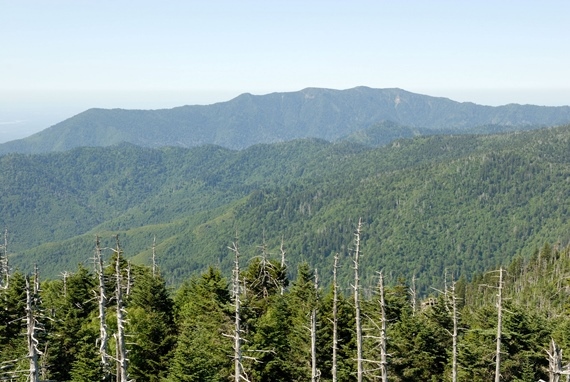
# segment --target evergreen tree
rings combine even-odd
[[[388,351],[390,355],[390,380],[397,381],[443,381],[443,374],[447,361],[447,350],[449,343],[449,337],[424,314],[420,313],[413,315],[406,315],[398,322],[391,326],[389,333]]]
[[[0,370],[0,378],[18,378],[23,372],[28,370],[27,349],[25,337],[26,329],[26,324],[25,320],[26,312],[26,281],[24,276],[21,272],[16,272],[10,276],[7,289],[0,289],[0,332],[0,363],[3,367]]]
[[[343,294],[338,294],[337,313],[338,327],[337,374],[338,382],[356,381],[356,372],[354,360],[356,352],[356,348],[354,328],[354,310],[350,303]],[[318,362],[322,380],[332,380],[332,313],[333,295],[332,290],[324,296],[319,307],[318,321],[320,325],[317,335],[318,347]]]
[[[316,307],[318,300],[314,285],[314,275],[306,262],[299,264],[297,272],[297,276],[291,286],[287,296],[289,303],[291,315],[292,330],[289,334],[289,338],[291,349],[290,357],[291,365],[294,370],[293,380],[311,380],[311,356],[310,318],[312,310]]]
[[[64,280],[55,280],[44,283],[42,295],[45,311],[49,318],[46,322],[46,339],[48,344],[47,361],[49,379],[63,381],[71,379],[70,372],[78,354],[82,353],[81,349],[89,347],[96,347],[95,339],[87,337],[82,334],[84,326],[90,321],[96,310],[96,302],[94,298],[95,278],[84,267],[80,266],[74,274],[66,274]],[[86,338],[92,342],[85,343]]]
[[[77,347],[76,345],[77,352],[74,356],[74,360],[69,371],[71,382],[84,382],[101,381],[103,378],[103,373],[98,346],[96,344],[99,333],[99,324],[94,314],[91,321],[85,325],[78,334],[79,340]]]
[[[251,380],[269,382],[273,381],[282,382],[300,380],[296,360],[292,355],[296,352],[292,347],[291,341],[293,326],[290,307],[285,297],[279,294],[275,294],[271,299],[264,314],[255,321],[255,325],[251,330],[253,335],[250,336],[251,341],[244,346],[244,354],[255,359],[252,363],[250,359],[246,369],[250,370]]]
[[[176,334],[174,320],[173,302],[170,296],[164,280],[158,275],[153,277],[151,269],[146,267],[136,267],[135,280],[129,303],[129,321],[128,330],[132,335],[131,339],[133,343],[129,356],[130,364],[130,374],[132,378],[140,382],[147,381],[155,382],[163,379],[166,375],[176,340]]]
[[[227,381],[232,374],[231,351],[231,340],[223,336],[231,332],[232,324],[230,307],[230,299],[227,282],[221,275],[219,270],[211,268],[199,278],[192,278],[181,290],[177,296],[177,320],[179,333],[176,346],[169,371],[168,380],[172,382],[209,381]]]

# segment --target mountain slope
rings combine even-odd
[[[242,149],[258,143],[271,143],[310,137],[334,141],[383,121],[389,121],[414,129],[445,129],[459,132],[485,125],[507,126],[514,130],[530,126],[553,126],[570,122],[570,107],[545,107],[513,104],[497,107],[484,106],[411,93],[400,89],[371,89],[364,86],[351,89],[339,90],[308,88],[297,92],[275,93],[258,96],[243,94],[229,101],[206,106],[183,106],[172,109],[152,110],[90,109],[29,137],[0,145],[0,154],[15,152],[32,153],[63,151],[82,146],[108,146],[124,142],[146,147],[157,147],[170,146],[191,147],[207,144],[214,144],[233,149]]]
[[[383,269],[394,277],[416,275],[420,286],[437,285],[445,268],[467,276],[505,262],[517,254],[529,255],[545,241],[567,243],[570,238],[569,208],[570,150],[570,126],[487,136],[436,136],[394,141],[390,146],[373,149],[346,143],[333,144],[318,140],[305,140],[269,145],[257,145],[242,151],[232,151],[218,147],[146,149],[125,145],[108,148],[81,148],[69,152],[29,156],[12,154],[0,158],[0,224],[9,227],[11,264],[27,270],[36,262],[45,274],[54,277],[64,270],[74,269],[77,262],[89,262],[96,233],[112,244],[112,236],[119,233],[127,256],[138,262],[148,262],[153,235],[157,237],[159,259],[163,272],[173,282],[179,282],[192,273],[214,263],[231,270],[232,260],[227,247],[237,233],[246,259],[258,254],[256,247],[264,243],[270,253],[277,253],[283,238],[291,270],[303,259],[322,269],[330,269],[332,253],[342,253],[343,278],[351,277],[349,251],[357,218],[364,218],[363,254],[364,279],[373,277],[376,270]]]

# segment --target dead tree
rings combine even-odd
[[[233,288],[234,310],[235,310],[234,317],[234,333],[233,337],[234,341],[234,382],[241,382],[243,372],[242,367],[241,340],[241,324],[240,311],[241,307],[240,294],[240,283],[239,248],[238,248],[237,239],[229,249],[234,253]]]
[[[157,271],[156,254],[156,236],[153,237],[152,254],[152,276],[154,279],[157,275]]]
[[[132,275],[131,264],[129,260],[127,263],[127,273],[126,288],[125,293],[128,299],[129,295],[130,297],[132,282],[133,284]]]
[[[71,274],[67,271],[65,271],[61,273],[63,286],[63,296],[66,297],[67,297],[67,280],[70,275]]]
[[[9,282],[9,275],[8,252],[8,230],[9,229],[5,228],[4,233],[4,244],[0,246],[1,251],[0,252],[0,287],[4,288],[4,289],[8,288]]]
[[[107,353],[108,336],[106,320],[106,316],[107,298],[105,288],[104,271],[102,255],[100,245],[99,237],[97,235],[96,240],[96,249],[95,253],[96,273],[98,277],[98,291],[97,295],[98,299],[100,336],[99,337],[99,350],[100,362],[103,373],[103,381],[108,381],[110,378],[109,362],[109,357]]]
[[[284,241],[282,237],[280,248],[281,258],[281,266],[284,273],[286,270],[286,264],[285,257],[286,253],[284,247]],[[281,284],[281,295],[285,294],[284,293],[285,285],[285,280],[283,280]]]
[[[387,382],[388,375],[387,370],[387,333],[386,331],[387,323],[384,286],[384,278],[382,272],[378,272],[379,276],[378,284],[376,293],[379,297],[378,301],[380,309],[380,322],[365,314],[369,321],[379,333],[379,335],[368,334],[363,337],[370,338],[377,342],[380,350],[380,360],[372,359],[363,359],[363,362],[374,365],[374,369],[367,369],[366,373],[375,380],[379,379],[383,382]],[[371,373],[380,370],[380,377]]]
[[[268,299],[272,290],[277,289],[283,290],[286,281],[284,277],[282,277],[282,270],[268,259],[267,245],[266,247],[265,241],[259,248],[261,252],[259,264],[257,271],[257,276],[254,280],[250,281],[250,285],[251,289],[264,299]],[[281,256],[284,256],[283,252]]]
[[[380,358],[381,378],[382,382],[387,382],[387,344],[386,325],[387,321],[385,309],[384,288],[384,283],[383,274],[381,271],[379,274],[379,293],[380,297],[379,304],[380,302],[381,321],[380,344]]]
[[[559,348],[553,340],[551,340],[550,349],[547,353],[549,357],[549,382],[560,382],[560,376],[562,372],[562,349]]]
[[[120,264],[121,251],[117,235],[117,243],[115,251],[116,255],[115,273],[116,279],[116,305],[117,327],[116,339],[117,347],[117,357],[118,369],[117,382],[129,382],[128,371],[128,362],[126,344],[125,326],[126,322],[124,315],[126,312],[124,306],[122,291],[123,286],[122,283],[122,278]]]
[[[26,292],[26,319],[27,329],[26,333],[27,341],[29,365],[29,370],[28,381],[33,382],[39,382],[39,375],[38,358],[41,353],[38,349],[39,342],[36,335],[37,325],[36,327],[35,304],[36,296],[30,285],[30,280],[27,275],[25,279],[26,285],[25,284]]]
[[[40,290],[39,271],[37,264],[35,264],[34,267],[33,290],[34,298],[36,299],[38,298],[38,294]]]
[[[417,308],[417,301],[416,282],[415,284],[416,278],[413,274],[411,286],[409,289],[409,293],[411,301],[412,310],[412,314],[415,315]]]
[[[362,220],[360,217],[355,234],[354,266],[354,283],[353,287],[354,293],[355,318],[357,349],[357,381],[362,382],[363,376],[362,340],[361,312],[360,303],[359,271],[360,251],[360,244],[361,234]]]
[[[503,278],[503,268],[501,267],[499,271],[499,281],[497,299],[497,309],[498,315],[496,343],[496,361],[495,378],[495,382],[500,382],[500,366],[501,344],[502,322],[502,300]]]
[[[315,296],[314,305],[311,314],[311,328],[310,326],[311,342],[311,380],[313,382],[317,382],[320,378],[320,372],[317,368],[316,343],[317,316],[318,294],[318,286],[319,288],[318,279],[318,272],[315,268],[315,279],[314,283],[315,291]]]
[[[334,257],[333,274],[333,306],[332,310],[333,320],[333,334],[332,357],[332,382],[337,382],[337,363],[338,341],[338,293],[337,272],[339,255],[337,252]]]
[[[457,359],[458,347],[457,349],[458,342],[458,318],[457,303],[457,299],[455,291],[455,282],[453,280],[450,288],[451,294],[448,299],[451,303],[451,308],[453,324],[452,339],[452,382],[457,382]]]

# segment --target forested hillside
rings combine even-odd
[[[396,136],[411,137],[418,134],[431,134],[435,131],[458,134],[518,130],[559,125],[570,123],[570,106],[552,107],[512,104],[494,107],[465,102],[461,103],[444,98],[416,94],[400,89],[376,89],[358,87],[344,90],[309,88],[300,91],[262,95],[243,94],[229,101],[208,105],[183,106],[171,109],[153,110],[91,109],[63,121],[27,138],[1,144],[0,153],[39,153],[69,150],[78,147],[110,146],[123,143],[155,148],[168,146],[191,147],[213,144],[232,149],[243,149],[259,143],[273,143],[305,138],[313,138],[337,141],[350,135],[368,135],[367,129],[372,128],[376,141],[387,142]],[[397,134],[390,128],[381,132],[374,127],[383,123],[399,125]]]
[[[174,285],[216,263],[227,276],[234,262],[226,247],[237,234],[246,257],[257,256],[262,245],[275,256],[283,242],[293,277],[296,265],[304,261],[317,268],[327,267],[336,252],[346,259],[357,219],[363,218],[364,254],[367,259],[362,279],[372,281],[377,270],[386,269],[389,283],[416,275],[418,288],[424,294],[430,286],[440,285],[444,269],[469,277],[475,272],[497,267],[518,254],[528,257],[546,241],[567,244],[570,230],[568,221],[570,126],[533,131],[484,136],[436,136],[394,141],[390,146],[372,149],[358,144],[305,140],[269,145],[258,145],[242,151],[232,151],[218,147],[145,149],[128,145],[105,148],[83,148],[68,152],[29,156],[12,154],[0,157],[0,224],[8,228],[8,250],[12,267],[28,272],[36,263],[50,279],[80,263],[90,264],[95,234],[109,238],[119,233],[125,249],[125,256],[138,264],[150,264],[152,240],[156,237],[156,251],[165,279]],[[350,263],[344,261],[338,276],[344,281],[351,277]],[[330,284],[330,275],[323,275],[323,283]]]

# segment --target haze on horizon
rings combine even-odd
[[[181,1],[159,2],[147,0],[131,2],[57,0],[48,2],[37,0],[0,0],[0,39],[3,49],[0,65],[0,142],[25,137],[92,107],[142,109],[168,108],[188,104],[208,104],[228,100],[242,93],[263,94],[314,87],[345,89],[363,85],[375,88],[399,88],[418,93],[495,106],[510,103],[559,106],[570,104],[570,31],[567,26],[570,3],[563,1],[489,1],[467,2],[414,0],[403,2],[373,1],[239,1]]]

